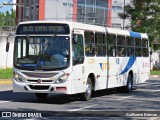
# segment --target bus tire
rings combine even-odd
[[[127,84],[124,89],[126,93],[130,93],[132,90],[133,84],[132,75],[130,74],[128,75]]]
[[[46,93],[35,93],[36,97],[40,100],[42,100],[46,99],[48,94]]]
[[[87,101],[91,99],[92,93],[92,82],[90,78],[88,77],[85,89],[85,92],[81,94],[81,98],[83,101]]]

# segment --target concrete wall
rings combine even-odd
[[[160,50],[158,51],[153,52],[152,56],[151,57],[151,69],[156,70],[160,70]]]
[[[14,41],[14,37],[10,37],[9,39],[10,45],[9,51],[7,54],[6,49],[6,44],[7,36],[11,33],[9,32],[5,32],[1,30],[0,31],[0,68],[9,68],[13,67],[13,53]]]

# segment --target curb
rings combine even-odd
[[[160,78],[160,75],[150,75],[150,77],[155,78]]]
[[[8,84],[12,84],[12,79],[0,79],[0,85]]]

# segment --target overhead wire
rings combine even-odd
[[[11,0],[7,2],[7,4],[11,3],[12,0]],[[4,7],[4,5],[2,5],[1,4],[0,9]]]

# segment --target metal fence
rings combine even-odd
[[[16,26],[3,26],[5,27],[0,26],[0,31],[3,32],[7,31],[12,33],[13,32],[16,30]]]

